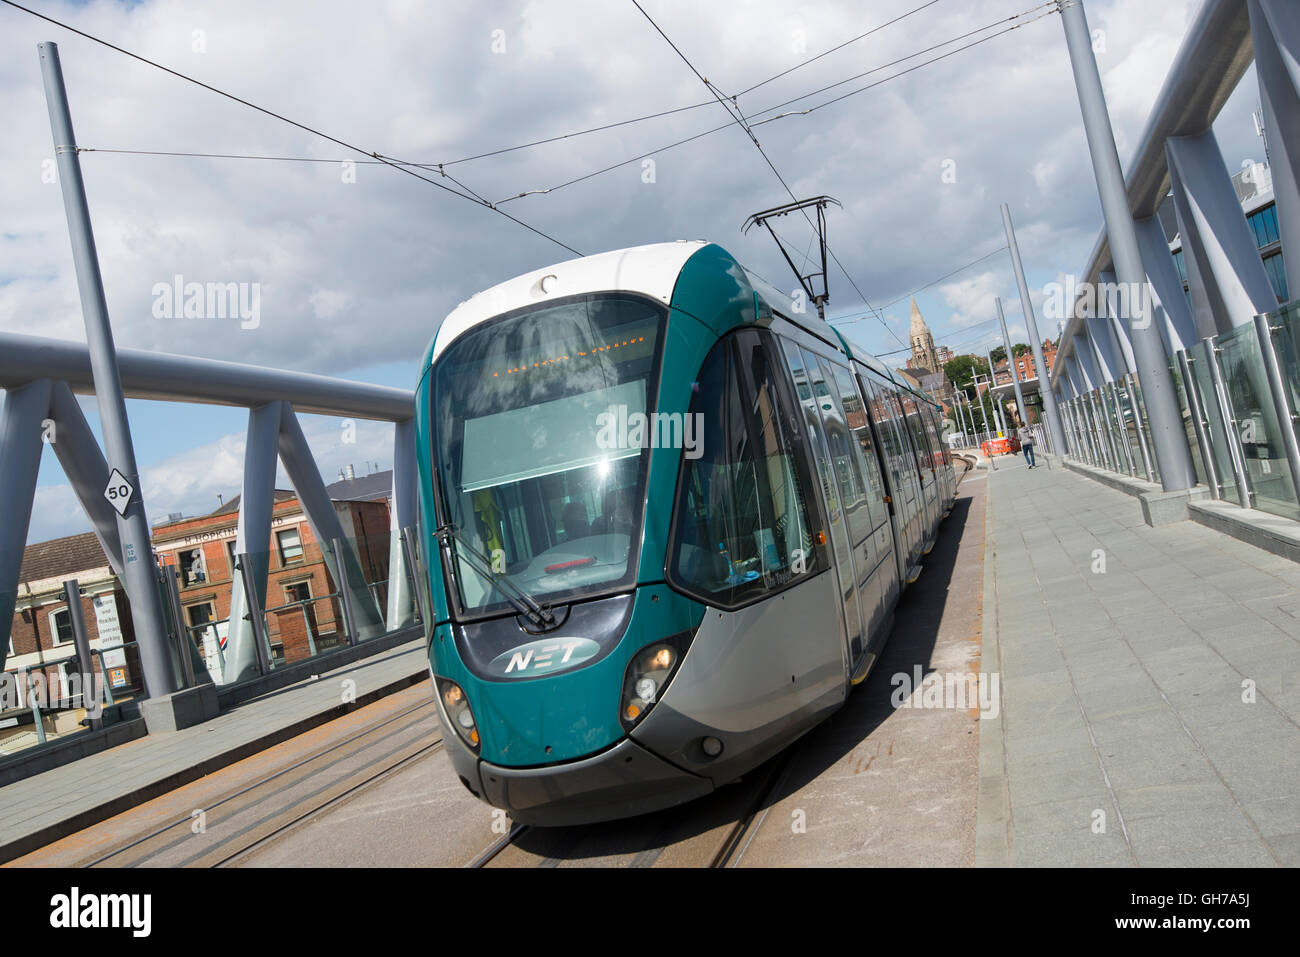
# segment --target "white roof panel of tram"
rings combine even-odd
[[[473,326],[503,313],[529,305],[580,294],[608,291],[636,291],[669,304],[681,268],[690,257],[708,243],[698,240],[681,240],[612,251],[559,263],[518,276],[478,293],[452,311],[438,328],[432,354],[433,361],[454,340]]]

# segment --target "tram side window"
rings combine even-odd
[[[929,438],[934,455],[934,464],[936,468],[941,467],[945,464],[946,454],[945,444],[941,439],[941,426],[939,410],[933,407],[927,406],[925,410]]]
[[[816,396],[837,478],[852,543],[859,543],[874,530],[875,524],[870,510],[865,466],[858,441],[848,420],[846,407],[842,400],[841,384],[836,375],[841,368],[827,359],[819,360],[806,350],[804,356],[808,369],[813,372],[814,392]],[[879,511],[883,519],[883,502]]]
[[[901,441],[901,435],[898,429],[898,416],[896,404],[892,400],[888,387],[873,376],[870,380],[859,379],[870,398],[872,419],[876,422],[881,446],[886,464],[891,474],[892,486],[899,493],[910,492],[915,480],[915,465],[909,465],[906,457],[910,454]]]
[[[794,419],[770,361],[770,347],[756,331],[748,330],[719,341],[704,362],[690,414],[700,415],[701,455],[695,459],[684,458],[678,485],[668,579],[672,584],[716,606],[736,607],[786,585],[798,576],[822,568],[818,546],[814,544],[807,502],[808,476],[787,428]]]
[[[858,453],[857,458],[866,479],[866,490],[876,524],[884,520],[886,513],[883,482],[866,409],[851,372],[842,366],[832,363],[831,368],[841,401],[847,424],[856,440]]]
[[[932,454],[926,434],[926,428],[921,407],[914,399],[907,397],[903,400],[907,411],[906,418],[915,445],[918,461],[923,471],[928,470],[932,473],[934,468]]]

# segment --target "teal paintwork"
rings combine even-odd
[[[570,760],[605,749],[625,735],[618,713],[625,669],[635,653],[657,640],[699,626],[705,606],[674,592],[662,583],[681,449],[652,450],[633,613],[625,635],[610,654],[590,665],[540,679],[521,681],[484,681],[469,671],[456,651],[448,622],[449,606],[435,535],[430,390],[430,345],[416,396],[420,502],[425,553],[431,557],[429,573],[436,623],[428,651],[434,672],[459,684],[466,693],[481,736],[480,757],[501,766],[524,767]],[[762,303],[739,264],[718,245],[706,245],[690,256],[677,277],[665,333],[656,411],[688,413],[702,361],[721,335],[737,326],[755,322]]]

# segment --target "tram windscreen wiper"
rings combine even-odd
[[[514,582],[506,573],[494,571],[491,560],[476,548],[454,525],[448,523],[437,528],[434,535],[450,547],[453,558],[461,558],[488,581],[523,615],[539,627],[553,626],[556,618],[550,608],[540,603]],[[462,547],[463,555],[456,547],[457,542]]]

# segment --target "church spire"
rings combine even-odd
[[[913,296],[910,300],[911,310],[910,336],[913,359],[913,367],[925,368],[933,372],[940,371],[938,359],[932,336],[925,322]]]

